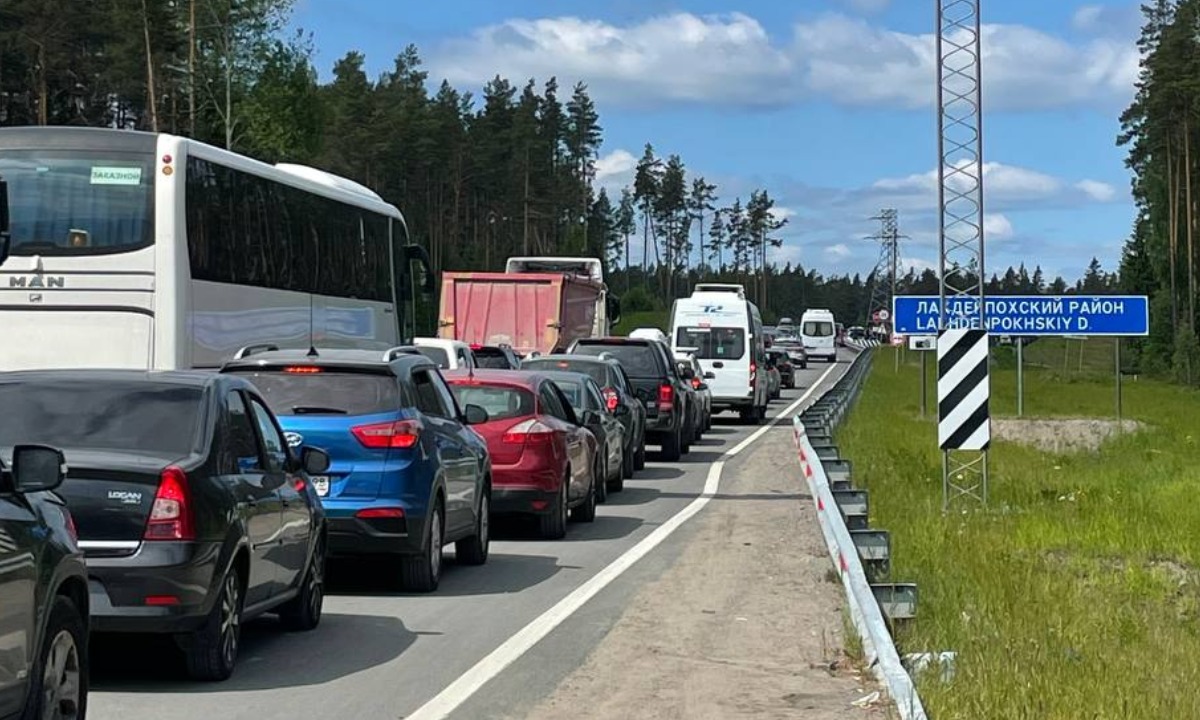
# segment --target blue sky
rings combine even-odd
[[[605,135],[598,180],[614,191],[630,181],[634,161],[647,141],[661,154],[679,153],[690,170],[718,184],[725,202],[756,187],[767,187],[790,222],[777,261],[799,261],[822,272],[868,272],[879,252],[866,238],[878,227],[870,218],[885,206],[899,209],[905,262],[920,267],[936,264],[936,152],[933,51],[934,3],[909,0],[802,0],[798,2],[503,0],[445,0],[429,4],[383,0],[299,0],[292,24],[313,32],[322,77],[348,49],[365,52],[371,72],[382,72],[408,42],[419,46],[434,85],[446,77],[460,89],[476,91],[497,72],[517,82],[557,75],[562,86],[587,82],[598,105]],[[1134,217],[1123,150],[1115,146],[1119,114],[1131,99],[1137,71],[1138,3],[1067,0],[984,0],[985,201],[989,273],[1022,262],[1074,280],[1094,255],[1113,270]]]

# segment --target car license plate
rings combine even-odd
[[[314,487],[319,497],[324,497],[328,495],[329,490],[330,480],[328,476],[312,476],[311,478]]]

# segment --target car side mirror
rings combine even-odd
[[[468,404],[463,408],[465,424],[470,425],[480,425],[488,422],[490,418],[489,414],[483,407],[472,404]]]
[[[320,449],[309,447],[304,447],[301,451],[301,465],[304,471],[310,475],[315,475],[322,474],[328,471],[331,465],[331,459],[328,453]]]
[[[38,445],[19,445],[14,447],[11,472],[15,491],[22,493],[29,493],[54,490],[62,484],[67,474],[65,459],[61,451],[50,447]]]

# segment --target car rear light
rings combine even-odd
[[[669,410],[673,407],[674,393],[674,388],[668,384],[664,384],[659,386],[658,403],[660,410]]]
[[[290,366],[284,368],[284,373],[299,374],[314,374],[322,372],[322,368],[314,366]]]
[[[67,530],[73,542],[77,543],[79,539],[77,528],[73,516],[69,510],[63,505],[62,510]]]
[[[391,448],[408,449],[414,447],[418,442],[421,428],[419,423],[411,420],[401,420],[390,422],[358,426],[352,427],[351,432],[364,447],[372,449],[387,449]]]
[[[603,390],[606,406],[609,411],[614,412],[619,404],[619,397],[617,391],[613,388],[610,387]]]
[[[170,466],[163,470],[144,535],[144,540],[195,540],[195,532],[187,478],[183,470],[175,466]]]
[[[757,367],[756,363],[752,362],[750,363],[749,384],[752,389],[756,382]]]
[[[361,519],[403,519],[405,515],[403,508],[366,508],[355,513],[355,517]]]
[[[144,604],[147,606],[161,607],[166,606],[176,606],[180,604],[180,600],[177,596],[169,595],[154,595],[144,597]]]
[[[548,444],[554,436],[554,430],[537,419],[529,419],[509,428],[502,437],[502,442],[506,444],[521,444],[525,445],[538,444]]]
[[[481,344],[477,343],[471,343],[469,346],[472,351],[476,351],[482,349],[483,347]]]
[[[699,389],[701,382],[699,378],[693,377],[691,383],[694,389]]]

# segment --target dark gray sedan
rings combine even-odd
[[[618,492],[622,490],[625,478],[624,451],[625,444],[624,435],[625,431],[617,413],[629,412],[619,405],[612,412],[607,408],[600,387],[589,375],[573,372],[554,371],[542,373],[558,387],[567,398],[581,423],[596,437],[601,459],[601,477],[605,482],[596,482],[597,502],[605,502],[608,491]]]
[[[0,451],[11,470],[0,459],[0,638],[7,639],[0,647],[0,717],[59,718],[84,718],[86,709],[88,684],[88,625],[89,605],[86,567],[77,542],[74,524],[65,504],[53,491],[63,483],[65,470],[63,454],[48,447],[26,445]]]

